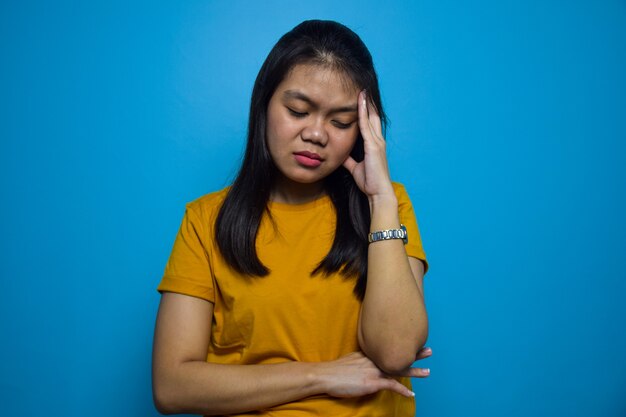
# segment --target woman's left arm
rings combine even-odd
[[[407,257],[402,239],[391,239],[370,243],[368,251],[368,266],[367,285],[361,309],[358,326],[358,337],[361,350],[383,371],[392,374],[405,370],[415,361],[416,354],[425,343],[428,335],[428,323],[424,300],[422,279],[424,272],[423,262],[415,258]],[[359,95],[359,126],[364,140],[365,154],[364,160],[358,163],[350,157],[343,164],[351,173],[360,189],[368,196],[371,214],[370,232],[400,228],[398,201],[391,183],[386,157],[385,141],[382,135],[381,123],[374,107],[366,97],[363,91]]]

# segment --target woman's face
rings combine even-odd
[[[268,104],[266,138],[269,151],[274,162],[281,174],[277,185],[299,189],[321,189],[322,180],[342,165],[351,152],[359,132],[357,102],[359,91],[349,78],[339,71],[314,65],[302,64],[294,67],[277,88]]]

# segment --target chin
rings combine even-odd
[[[324,175],[317,173],[310,172],[310,173],[304,172],[306,173],[293,173],[287,174],[282,171],[282,175],[285,180],[289,182],[305,185],[310,185],[322,182],[329,174]]]
[[[319,183],[324,180],[325,177],[308,178],[296,177],[287,177],[289,181],[300,184],[305,185],[310,185],[314,184]]]

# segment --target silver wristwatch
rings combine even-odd
[[[397,239],[402,239],[404,244],[408,244],[408,237],[406,228],[402,223],[399,229],[392,229],[377,231],[369,233],[368,238],[368,242],[370,243],[382,240]]]

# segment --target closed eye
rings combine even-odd
[[[333,121],[333,122],[337,128],[342,129],[349,129],[354,122],[348,123],[342,123],[338,121]]]
[[[336,127],[340,129],[349,129],[352,125],[354,122],[347,123],[343,123],[335,120],[331,122],[336,126],[334,127]],[[305,112],[298,112],[288,107],[286,107],[291,115],[297,118],[303,118],[305,117],[309,114]]]
[[[294,117],[301,118],[305,117],[308,114],[306,113],[298,112],[288,107],[287,108],[288,110]]]

